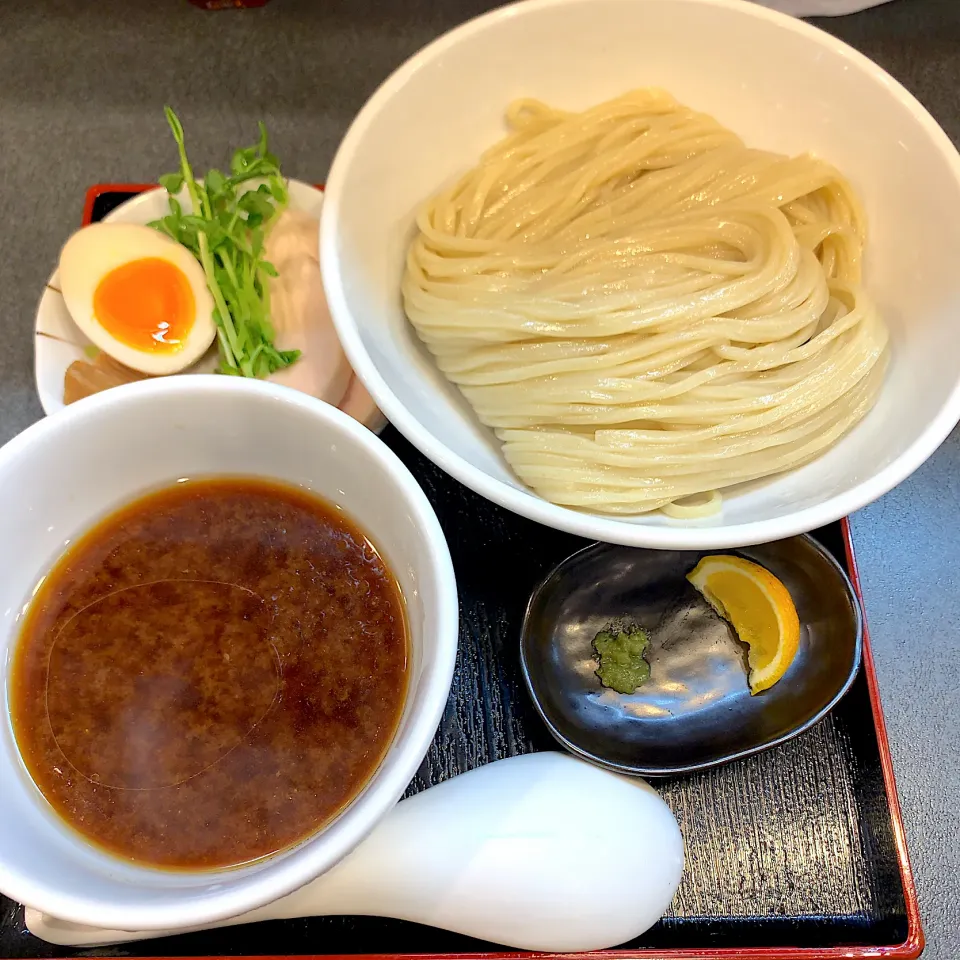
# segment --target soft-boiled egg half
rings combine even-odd
[[[149,375],[175,374],[201,359],[217,335],[213,315],[214,305],[202,267],[188,249],[145,224],[98,223],[81,229],[68,240],[61,253],[59,265],[60,288],[67,308],[75,323],[93,344],[125,366]]]

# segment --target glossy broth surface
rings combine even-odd
[[[51,570],[30,605],[14,657],[10,691],[14,736],[36,786],[63,819],[90,840],[125,859],[172,868],[205,869],[245,863],[284,849],[322,827],[357,795],[377,767],[397,730],[407,688],[408,641],[403,602],[394,577],[365,534],[329,504],[299,490],[254,479],[191,480],[139,499],[106,519],[78,540]]]

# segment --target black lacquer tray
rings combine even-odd
[[[687,849],[687,869],[671,911],[639,940],[605,954],[612,956],[698,958],[916,957],[923,943],[868,640],[862,670],[849,693],[823,722],[799,737],[768,752],[700,774],[655,782],[680,823]],[[424,458],[390,426],[382,436],[413,472],[434,506],[449,541],[461,596],[460,652],[449,702],[434,742],[408,793],[504,756],[557,748],[528,698],[520,672],[518,638],[529,593],[550,568],[587,542],[510,514],[467,490]],[[54,947],[34,938],[24,929],[22,908],[0,896],[0,958],[318,955],[479,955],[504,957],[500,947],[408,923],[368,918],[322,918],[273,922],[85,951]],[[813,533],[857,582],[848,525],[839,522]],[[90,190],[84,221],[98,220],[139,188],[132,186],[99,186]]]

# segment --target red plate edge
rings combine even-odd
[[[104,184],[96,184],[88,188],[85,197],[82,216],[81,225],[85,226],[91,223],[95,203],[99,196],[106,193],[141,193],[151,189],[161,189],[157,183],[106,183]],[[324,190],[324,184],[316,184],[317,189]]]
[[[824,948],[732,948],[658,951],[654,950],[619,951],[613,950],[583,954],[536,954],[512,952],[492,952],[469,954],[417,954],[345,955],[316,955],[324,960],[426,960],[529,960],[534,957],[550,957],[554,960],[661,960],[842,960],[859,960],[863,958],[883,958],[887,960],[915,960],[922,952],[925,945],[914,878],[909,856],[883,711],[868,628],[864,617],[863,640],[863,667],[867,682],[899,868],[903,886],[908,924],[907,939],[900,944],[881,946],[859,946]],[[156,186],[152,184],[97,184],[88,189],[85,199],[82,224],[91,223],[94,203],[101,194],[113,192],[142,192]],[[861,605],[863,601],[857,564],[848,518],[843,518],[841,525],[851,581]],[[246,957],[244,960],[286,960],[283,956]],[[176,958],[176,960],[196,960],[196,958]],[[174,960],[174,958],[155,958],[155,960]]]

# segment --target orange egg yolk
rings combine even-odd
[[[195,320],[196,306],[191,286],[185,274],[174,264],[162,258],[150,257],[128,262],[112,270],[101,279],[94,293],[94,314],[100,325],[119,342],[139,351],[173,353],[180,350]]]

